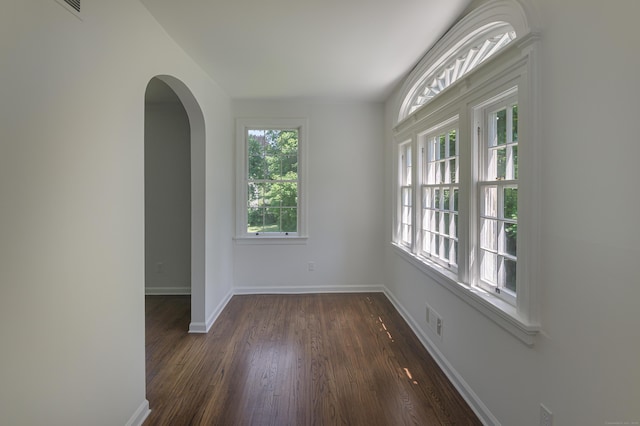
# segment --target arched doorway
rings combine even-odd
[[[149,81],[145,95],[145,292],[151,294],[191,294],[191,320],[189,326],[189,332],[205,332],[205,132],[204,117],[196,99],[184,83],[172,76],[158,75]]]

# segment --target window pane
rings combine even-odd
[[[456,130],[451,130],[449,133],[449,157],[453,157],[456,156],[456,151],[457,153],[456,147],[457,143],[456,136]]]
[[[431,229],[430,228],[430,210],[424,209],[423,208],[422,221],[422,229],[427,230]]]
[[[434,201],[433,207],[437,209],[441,208],[440,207],[440,190],[438,189],[434,189],[434,197],[433,201]]]
[[[248,188],[248,207],[263,207],[271,204],[271,189],[272,185],[269,183],[249,183]]]
[[[439,150],[438,155],[439,153],[438,159],[442,159],[446,158],[446,138],[444,134],[439,136]]]
[[[445,260],[448,260],[449,258],[450,240],[447,238],[443,238],[443,249],[441,254],[440,255],[441,258]]]
[[[459,180],[458,179],[456,164],[456,160],[455,158],[450,160],[450,182],[455,183]]]
[[[507,116],[506,118],[507,113],[506,109],[502,109],[496,113],[496,129],[497,145],[504,145],[507,140]]]
[[[272,184],[269,192],[268,197],[272,206],[294,207],[297,206],[297,183],[287,182],[279,183]]]
[[[497,160],[496,179],[506,179],[507,157],[506,148],[500,148],[496,150]]]
[[[264,225],[263,232],[281,232],[280,221],[280,216],[281,210],[278,208],[266,208],[264,216]]]
[[[446,172],[446,166],[445,161],[441,161],[439,164],[440,168],[439,172],[438,181],[435,183],[444,183],[445,180],[447,175]]]
[[[411,188],[402,188],[402,204],[405,206],[411,206],[412,204],[412,197]]]
[[[505,284],[504,286],[508,289],[514,292],[516,291],[516,262],[512,261],[508,259],[504,259]]]
[[[450,206],[450,190],[448,189],[444,189],[443,192],[443,210],[449,210]]]
[[[264,148],[265,144],[264,130],[249,130],[247,135],[248,141],[248,177],[252,180],[265,178],[267,167]]]
[[[458,216],[457,214],[453,214],[452,217],[451,232],[451,236],[456,237],[458,236],[457,232],[458,226]]]
[[[453,241],[451,245],[450,254],[449,259],[452,264],[456,265],[458,264],[457,259],[458,252],[457,248],[458,244],[456,241]]]
[[[284,232],[297,232],[297,208],[282,208],[281,211],[281,230]]]
[[[513,256],[517,256],[517,224],[507,223],[505,225],[505,252]]]
[[[440,228],[440,214],[439,212],[435,212],[435,218],[434,223],[435,227],[434,231],[437,232],[439,232]]]
[[[496,263],[497,261],[497,256],[493,253],[484,251],[482,252],[481,273],[481,279],[495,285],[497,282],[497,267]]]
[[[427,208],[432,206],[432,191],[428,188],[424,188],[423,193],[423,205],[426,209]]]
[[[443,214],[444,220],[443,218],[444,224],[444,234],[446,235],[450,235],[450,215],[449,213],[445,213]]]
[[[512,141],[517,143],[518,139],[518,106],[517,104],[512,106]]]
[[[497,221],[489,219],[482,219],[481,226],[481,248],[488,250],[497,251]]]
[[[247,226],[248,232],[253,233],[262,232],[263,228],[264,220],[264,209],[260,208],[249,208],[248,211]]]
[[[298,168],[297,154],[290,155],[285,155],[281,156],[281,173],[284,179],[290,180],[297,179],[297,166]]]
[[[482,214],[486,216],[493,217],[497,217],[497,186],[487,186],[483,188],[483,205]]]
[[[515,145],[512,147],[513,169],[513,179],[517,180],[518,178],[518,147],[519,146]]]
[[[459,191],[456,187],[453,192],[453,209],[454,211],[458,211],[459,210],[458,199],[458,193]]]
[[[504,190],[504,213],[503,217],[506,219],[517,220],[518,215],[517,206],[518,201],[517,198],[517,188],[513,187],[505,187]]]

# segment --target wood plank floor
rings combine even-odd
[[[362,294],[269,295],[233,296],[208,334],[187,334],[190,317],[190,298],[186,296],[148,296],[146,300],[146,317],[147,395],[152,413],[143,425],[220,425],[224,426],[269,425],[481,425],[480,421],[456,391],[382,292]]]

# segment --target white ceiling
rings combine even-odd
[[[140,0],[184,50],[233,98],[285,98],[324,97],[376,101],[383,101],[400,79],[405,76],[424,54],[460,16],[472,0],[195,0],[187,1],[165,0]]]

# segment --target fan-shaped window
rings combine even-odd
[[[484,27],[471,34],[451,50],[433,63],[409,92],[403,103],[399,119],[400,121],[428,102],[463,76],[470,72],[503,48],[516,38],[516,33],[510,25],[505,23],[495,23]]]

